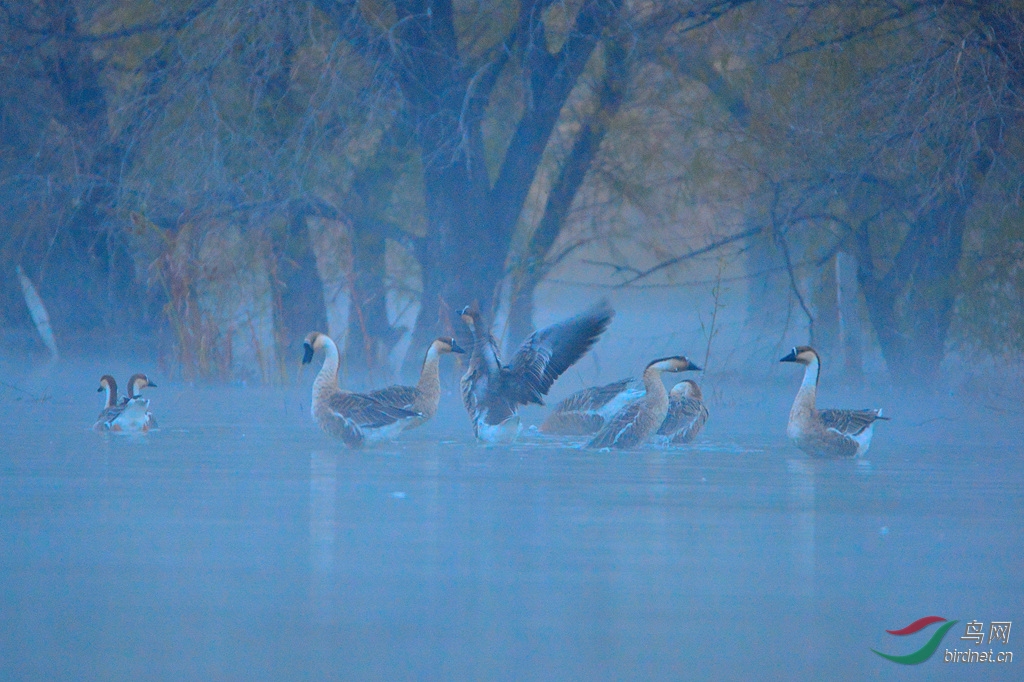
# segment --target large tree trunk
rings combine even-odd
[[[323,283],[320,277],[307,219],[308,211],[299,208],[293,211],[286,228],[274,234],[273,251],[275,262],[274,276],[272,280],[278,348],[285,360],[283,367],[294,365],[288,360],[298,358],[304,336],[311,331],[327,329],[327,322]]]
[[[605,72],[596,109],[583,126],[550,191],[540,223],[534,231],[519,262],[513,270],[509,314],[509,340],[513,345],[526,338],[533,330],[534,295],[537,287],[543,280],[552,266],[552,250],[562,231],[574,200],[608,131],[609,126],[622,104],[626,87],[626,54],[622,45],[616,41],[605,41]]]
[[[402,372],[407,376],[415,374],[425,345],[447,326],[462,327],[455,319],[439,320],[439,314],[477,301],[486,319],[492,317],[514,229],[560,112],[610,18],[617,12],[622,0],[589,0],[578,12],[574,28],[557,54],[549,54],[539,3],[523,2],[516,31],[530,82],[529,102],[507,149],[492,188],[487,175],[481,121],[490,90],[507,59],[509,44],[488,64],[477,70],[481,77],[471,83],[458,48],[451,3],[447,0],[397,2],[400,19],[393,44],[399,49],[398,81],[409,107],[407,114],[421,152],[429,236],[420,252],[423,277],[422,303]]]

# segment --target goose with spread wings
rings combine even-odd
[[[494,339],[483,324],[479,311],[473,306],[462,310],[461,317],[472,334],[473,342],[467,371],[461,381],[463,402],[471,418],[476,438],[486,442],[512,442],[518,435],[521,425],[518,409],[520,405],[544,404],[543,399],[556,379],[588,351],[610,324],[614,312],[606,301],[601,302],[576,316],[536,331],[519,347],[508,365],[503,365]]]
[[[357,448],[368,442],[387,440],[393,438],[405,428],[405,424],[422,416],[419,412],[388,404],[368,395],[341,390],[338,385],[339,354],[336,344],[325,334],[312,331],[304,340],[303,364],[310,364],[316,351],[323,349],[325,353],[324,363],[313,383],[311,409],[313,419],[324,432],[343,441],[348,447]]]
[[[795,445],[813,457],[832,458],[850,458],[863,456],[870,446],[875,421],[889,419],[882,416],[881,409],[866,409],[862,410],[834,409],[820,410],[816,408],[816,391],[820,374],[821,364],[819,353],[809,346],[798,346],[779,361],[797,363],[805,366],[803,381],[792,406],[787,427],[787,435]]]

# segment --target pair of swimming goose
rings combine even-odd
[[[466,352],[451,338],[439,338],[432,342],[427,351],[416,386],[395,385],[367,393],[357,393],[340,389],[338,384],[339,354],[336,344],[325,334],[313,331],[304,340],[303,364],[310,363],[316,351],[325,350],[324,362],[313,383],[311,409],[313,419],[324,432],[340,439],[348,446],[355,448],[365,443],[391,439],[404,431],[420,426],[436,414],[440,398],[439,360],[443,354]]]
[[[643,374],[641,388],[635,380],[625,379],[603,386],[584,389],[571,395],[558,404],[541,426],[541,432],[563,435],[580,435],[595,434],[587,446],[593,448],[628,448],[637,446],[652,438],[673,444],[690,443],[702,429],[708,416],[699,386],[691,380],[681,381],[667,393],[661,378],[661,372],[700,371],[699,367],[683,356],[673,356],[650,361]]]
[[[462,398],[471,419],[476,437],[485,442],[512,442],[522,428],[517,408],[522,405],[543,403],[543,397],[557,378],[589,350],[610,323],[613,312],[605,301],[579,315],[536,331],[519,348],[508,365],[502,364],[495,340],[483,325],[478,309],[467,307],[460,313],[473,338],[467,370],[460,383]],[[438,338],[428,349],[417,386],[393,386],[367,393],[346,392],[338,387],[339,354],[336,344],[325,334],[313,331],[305,338],[303,363],[310,363],[316,351],[325,350],[324,363],[313,384],[311,408],[312,416],[321,429],[352,447],[358,447],[364,443],[390,439],[429,420],[436,413],[440,396],[439,359],[442,354],[466,352],[451,338]]]
[[[105,406],[92,428],[98,431],[127,432],[146,432],[157,427],[156,421],[149,409],[149,401],[141,396],[141,390],[148,387],[155,388],[156,384],[151,382],[145,374],[138,373],[131,376],[128,383],[127,396],[119,399],[117,383],[112,375],[101,376],[100,386],[97,392],[106,392]]]

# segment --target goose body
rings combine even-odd
[[[387,405],[418,413],[421,416],[401,421],[403,430],[408,430],[421,425],[432,418],[436,414],[440,399],[441,390],[439,372],[439,362],[442,355],[450,353],[466,353],[452,338],[437,338],[428,349],[421,370],[417,386],[394,385],[370,392],[369,396]]]
[[[336,345],[327,335],[313,331],[305,338],[303,364],[311,363],[315,351],[323,349],[325,353],[324,363],[313,383],[311,409],[312,418],[324,432],[343,441],[347,445],[354,448],[361,446],[365,443],[392,439],[405,428],[405,422],[420,418],[421,413],[387,404],[369,395],[340,390],[338,386],[339,353]]]
[[[583,435],[595,433],[613,416],[629,403],[644,396],[642,384],[634,379],[623,379],[603,386],[586,388],[576,392],[559,402],[541,425],[539,430],[545,433],[563,435]]]
[[[816,405],[816,390],[820,373],[820,357],[814,349],[808,346],[798,346],[780,362],[794,362],[805,366],[804,377],[791,409],[786,434],[796,446],[813,457],[834,458],[849,458],[863,456],[869,448],[873,433],[874,421],[888,419],[881,415],[881,409],[852,410],[838,409],[817,410]]]
[[[665,441],[671,444],[684,444],[692,442],[702,430],[709,416],[709,412],[702,399],[702,393],[700,388],[693,380],[685,380],[676,384],[669,394],[669,402],[667,415],[657,431],[657,435],[664,437]]]
[[[111,430],[145,432],[158,427],[157,423],[149,409],[150,401],[141,396],[141,390],[148,387],[157,388],[156,384],[150,381],[145,374],[137,373],[130,377],[127,389],[128,394],[121,404],[122,412],[111,424]]]
[[[502,364],[495,340],[483,325],[479,311],[467,306],[460,315],[472,333],[473,343],[467,370],[460,383],[463,402],[471,419],[476,437],[485,442],[512,442],[518,435],[521,425],[518,409],[520,405],[534,404],[543,405],[543,399],[556,379],[590,349],[610,323],[613,312],[605,300],[592,308],[574,317],[534,332],[519,348],[508,365]]]
[[[105,375],[101,377],[99,389],[96,392],[106,392],[105,406],[97,418],[92,428],[97,431],[109,430],[110,424],[123,410],[123,406],[118,404],[118,389],[116,381],[112,375]]]
[[[669,406],[669,396],[661,379],[661,372],[678,372],[702,369],[683,356],[672,356],[652,361],[648,364],[643,374],[645,393],[643,397],[626,405],[607,421],[588,444],[588,448],[630,448],[640,445],[658,430],[668,414]]]

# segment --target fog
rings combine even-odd
[[[897,677],[900,668],[870,651],[906,654],[924,642],[901,643],[885,633],[929,614],[959,620],[1011,621],[1021,608],[1024,478],[1018,435],[1024,418],[1014,400],[978,407],[947,396],[923,403],[882,391],[873,398],[893,419],[878,426],[869,455],[857,461],[813,460],[786,441],[787,408],[800,379],[789,365],[774,364],[762,384],[703,380],[712,417],[694,445],[676,448],[655,445],[619,452],[584,450],[580,439],[543,436],[528,427],[542,420],[546,408],[524,408],[526,429],[511,447],[476,443],[465,410],[448,386],[436,420],[389,443],[353,451],[317,430],[308,411],[313,370],[302,371],[288,387],[191,387],[149,372],[159,388],[146,390],[161,428],[144,435],[97,434],[88,429],[102,401],[95,390],[100,372],[123,376],[142,365],[113,359],[34,365],[4,363],[2,478],[3,668],[6,679],[375,679],[868,678]],[[582,361],[581,379],[611,379],[630,363],[604,357],[599,373]],[[962,679],[940,650],[927,665],[932,679]],[[1014,664],[972,667],[971,679],[1011,679]],[[955,626],[943,647],[966,649]],[[841,394],[824,375],[822,401]]]
[[[921,669],[929,679],[1017,679],[1015,663],[960,662],[965,651],[1011,657],[1024,598],[1024,412],[1023,57],[1020,3],[770,1],[388,2],[233,0],[175,3],[6,2],[0,15],[0,593],[0,679],[193,679],[903,679]],[[578,391],[641,375],[654,359],[689,367],[678,355],[703,368],[661,377],[666,388],[687,377],[700,386],[709,421],[693,443],[669,446],[647,435],[625,449],[588,449],[588,438],[549,435],[539,428],[558,402]],[[424,411],[362,395],[391,384],[414,385],[434,341],[441,340],[439,411],[423,426],[398,433],[387,429]],[[651,385],[618,439],[662,423],[660,390]],[[488,418],[534,390],[547,404],[519,406],[523,429],[511,443]],[[149,377],[141,398],[105,409],[100,377],[115,376],[122,397],[134,373]],[[488,330],[506,363],[532,338],[506,384],[477,355]],[[615,316],[577,359],[605,313],[531,337],[605,302]],[[820,366],[815,405],[792,410],[805,370]],[[861,456],[819,457],[847,428]],[[816,409],[882,410],[867,453],[859,427],[878,415]],[[356,449],[345,446],[360,419],[359,432],[394,437]],[[339,379],[316,384],[322,361],[337,356]],[[468,369],[476,408],[466,411],[459,386]]]

